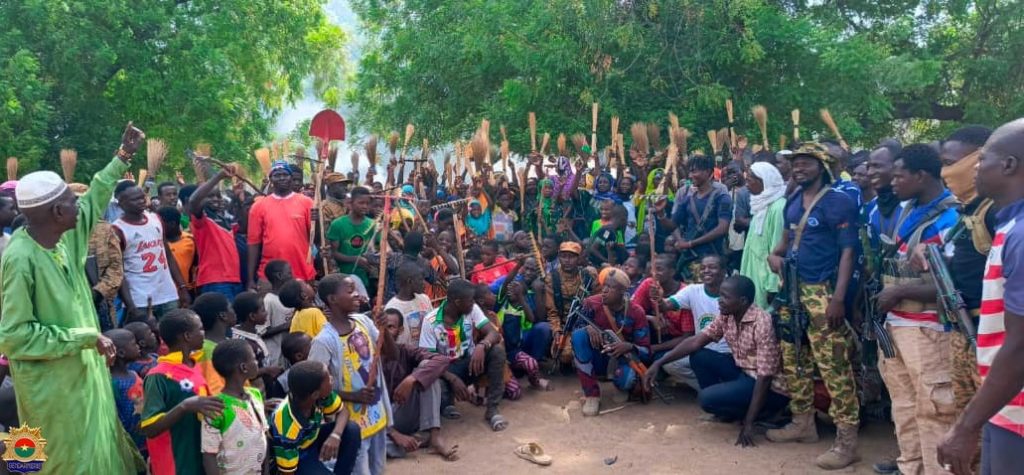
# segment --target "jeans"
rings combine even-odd
[[[590,337],[585,328],[580,328],[573,331],[571,339],[577,373],[585,397],[600,397],[600,388],[597,377],[607,375],[610,356],[591,346]],[[629,360],[623,355],[617,359],[617,367],[612,378],[615,387],[626,392],[630,392],[638,381],[638,375],[629,365]]]
[[[729,421],[742,420],[746,415],[752,401],[756,380],[745,373],[740,372],[739,376],[731,381],[715,384],[704,389],[700,393],[698,399],[701,407],[704,411]],[[765,396],[763,405],[758,417],[767,416],[774,413],[788,405],[789,399],[769,388]]]
[[[342,433],[337,456],[333,471],[327,469],[324,463],[320,461],[320,452],[323,445],[329,437],[333,429],[334,423],[329,423],[321,425],[318,437],[310,447],[302,450],[295,475],[321,475],[325,474],[346,475],[351,474],[360,448],[360,428],[355,422],[349,421]]]
[[[240,293],[245,290],[243,285],[240,283],[231,283],[223,282],[221,283],[212,283],[199,286],[198,291],[199,294],[212,293],[219,293],[224,295],[228,298],[229,302],[233,302],[236,296]]]
[[[982,448],[981,475],[995,475],[1016,473],[1024,463],[1024,437],[991,423],[986,423],[983,429],[982,438]]]
[[[489,417],[497,413],[497,408],[503,396],[505,387],[504,382],[504,374],[507,363],[507,358],[503,345],[499,344],[492,347],[486,352],[484,367],[484,373],[487,377],[486,399],[487,415]],[[466,385],[475,383],[482,375],[470,375],[470,367],[471,355],[466,354],[462,358],[452,361],[447,371],[460,378]],[[452,405],[454,400],[450,385],[445,381],[443,384],[442,407]]]
[[[152,309],[154,317],[159,321],[164,315],[171,311],[179,308],[179,300],[174,300],[169,302],[157,305],[154,305]]]
[[[550,324],[547,321],[535,323],[522,337],[521,346],[522,350],[539,362],[548,359],[550,353],[553,340],[553,333]]]
[[[702,390],[716,384],[731,381],[739,377],[743,373],[736,365],[732,355],[727,353],[722,353],[712,350],[706,348],[702,348],[689,356],[690,365]]]
[[[668,375],[677,379],[693,389],[699,393],[701,389],[701,387],[691,366],[690,357],[688,356],[662,365],[661,370]],[[663,355],[655,355],[657,359]]]
[[[355,460],[355,465],[352,473],[359,475],[383,475],[386,461],[386,452],[387,430],[382,428],[379,432],[370,437],[363,439],[358,449],[358,455]]]

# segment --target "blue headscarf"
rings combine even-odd
[[[593,198],[597,201],[611,200],[618,204],[622,204],[622,199],[616,191],[616,181],[609,172],[602,172],[594,182]],[[607,179],[610,185],[608,191],[603,192],[598,190],[598,183],[603,178]]]

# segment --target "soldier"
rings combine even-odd
[[[817,466],[824,469],[840,469],[857,461],[857,430],[859,423],[858,403],[851,364],[847,357],[852,340],[852,334],[845,323],[847,293],[855,265],[857,205],[847,194],[836,190],[830,185],[834,178],[830,169],[835,160],[821,144],[805,143],[791,155],[792,174],[799,187],[790,198],[785,211],[785,224],[788,230],[769,258],[769,264],[774,272],[781,273],[785,260],[789,259],[797,274],[799,282],[784,282],[788,285],[800,285],[800,302],[808,321],[796,326],[805,329],[810,351],[796,352],[797,339],[806,338],[803,334],[791,334],[781,342],[783,354],[783,373],[791,396],[790,407],[794,419],[787,426],[766,432],[767,438],[775,442],[814,442],[818,440],[813,409],[813,373],[816,366],[832,399],[829,412],[837,427],[837,437],[831,449],[817,458]],[[780,316],[780,324],[790,328],[792,314],[785,308]]]

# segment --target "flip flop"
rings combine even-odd
[[[489,418],[489,423],[492,430],[496,432],[502,431],[506,429],[508,425],[508,423],[501,414],[495,414]]]
[[[458,411],[454,405],[450,405],[443,408],[442,412],[442,416],[450,420],[457,420],[461,418],[462,414]]]
[[[551,456],[544,453],[543,449],[537,443],[531,442],[531,443],[520,445],[513,451],[517,456],[533,463],[543,466],[548,466],[552,464],[553,460]]]

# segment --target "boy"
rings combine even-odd
[[[334,380],[334,388],[348,404],[349,415],[360,427],[362,440],[356,464],[356,473],[378,475],[383,474],[386,457],[386,429],[392,421],[390,401],[383,385],[383,373],[379,365],[373,363],[379,356],[380,349],[378,345],[379,331],[371,319],[365,315],[355,314],[361,302],[353,277],[333,274],[322,279],[318,289],[320,297],[330,310],[331,319],[312,343],[309,359],[326,364]],[[377,373],[371,376],[370,369]]]
[[[144,378],[148,373],[158,362],[158,352],[159,344],[155,333],[148,323],[139,321],[127,323],[123,329],[132,333],[140,350],[138,358],[127,361],[127,369],[137,373],[140,377]]]
[[[225,380],[214,368],[212,362],[212,354],[216,345],[228,339],[227,332],[237,321],[235,314],[230,305],[226,296],[219,293],[207,293],[199,296],[191,308],[200,317],[205,333],[205,337],[199,362],[202,371],[211,395],[219,395],[225,384]]]
[[[143,456],[146,457],[145,438],[139,430],[143,401],[143,382],[139,375],[127,367],[128,363],[139,359],[140,351],[135,337],[130,331],[123,329],[114,329],[103,333],[114,343],[116,350],[115,358],[111,367],[111,375],[118,415],[122,424]]]
[[[344,275],[353,275],[357,277],[357,288],[362,296],[367,297],[366,287],[370,284],[367,272],[371,267],[364,255],[367,245],[373,234],[374,220],[366,218],[371,204],[371,192],[367,187],[357,186],[350,193],[350,208],[348,214],[337,219],[332,223],[327,233],[327,238],[331,245],[332,255],[336,261],[338,272]]]
[[[293,279],[292,272],[289,264],[283,260],[271,260],[264,269],[265,275],[271,285],[271,290],[264,297],[264,303],[268,317],[267,325],[257,327],[267,346],[269,365],[281,365],[281,347],[284,334],[289,331],[294,310],[286,307],[282,304],[278,295],[282,286]]]
[[[194,289],[194,279],[196,263],[196,245],[192,235],[181,229],[181,213],[174,207],[162,207],[156,211],[163,223],[164,238],[179,269],[180,274],[186,286],[190,291]]]
[[[274,381],[268,391],[268,397],[273,398],[284,398],[288,392],[288,378],[290,367],[307,359],[311,348],[312,340],[309,336],[304,333],[289,333],[285,335],[282,344],[282,349],[284,357],[289,364],[289,369],[284,370]]]
[[[348,413],[344,411],[341,399],[332,389],[332,379],[323,363],[315,361],[303,361],[290,368],[288,382],[289,390],[287,398],[275,410],[270,420],[270,432],[278,471],[285,474],[296,473],[331,473],[322,462],[337,457],[333,474],[348,474],[352,472],[360,444],[358,425],[348,420]],[[332,426],[324,421],[325,416],[337,415]]]
[[[279,294],[282,305],[294,309],[295,313],[293,315],[289,331],[293,333],[298,332],[303,332],[314,338],[318,335],[327,321],[326,317],[321,310],[313,305],[313,291],[308,283],[297,280],[292,280],[282,286]]]
[[[422,318],[433,309],[431,301],[423,292],[425,285],[422,267],[418,264],[410,261],[402,264],[398,269],[396,277],[398,282],[398,293],[386,303],[385,309],[396,309],[403,317],[404,321],[401,334],[397,337],[397,343],[404,344],[414,344],[418,343]]]
[[[493,240],[488,240],[481,245],[480,254],[481,262],[474,267],[471,273],[471,281],[475,284],[490,284],[499,278],[508,274],[514,265],[514,263],[500,255],[500,247],[498,242]]]
[[[212,359],[214,367],[225,379],[225,387],[216,397],[223,403],[224,409],[219,416],[203,418],[201,437],[203,467],[207,474],[220,474],[258,475],[264,473],[267,449],[266,435],[269,428],[264,412],[263,396],[258,389],[245,386],[248,381],[257,377],[259,368],[252,347],[244,340],[226,340],[217,345],[213,352]]]
[[[549,390],[549,382],[539,377],[539,369],[537,360],[528,354],[523,347],[524,335],[532,328],[535,321],[535,315],[526,300],[526,288],[524,283],[516,279],[525,261],[525,257],[521,256],[517,261],[517,265],[507,277],[500,288],[497,298],[497,324],[501,331],[509,365],[513,371],[526,375],[532,387],[545,390]]]
[[[196,456],[200,451],[200,422],[196,414],[201,413],[207,417],[217,417],[224,408],[222,401],[213,397],[207,397],[209,393],[204,376],[191,354],[203,348],[204,334],[202,322],[192,310],[177,309],[168,312],[160,322],[160,336],[167,343],[169,351],[149,373],[144,382],[144,405],[140,429],[147,438],[147,445],[150,456],[150,467],[152,475],[169,475],[181,473],[196,474],[203,473],[201,458]]]
[[[259,367],[258,376],[261,377],[253,382],[261,389],[269,387],[269,383],[279,376],[283,370],[278,364],[269,364],[267,357],[267,346],[257,333],[257,327],[267,323],[267,314],[263,301],[256,292],[246,291],[237,295],[232,305],[238,323],[232,329],[232,338],[239,339],[247,342],[253,350]]]

